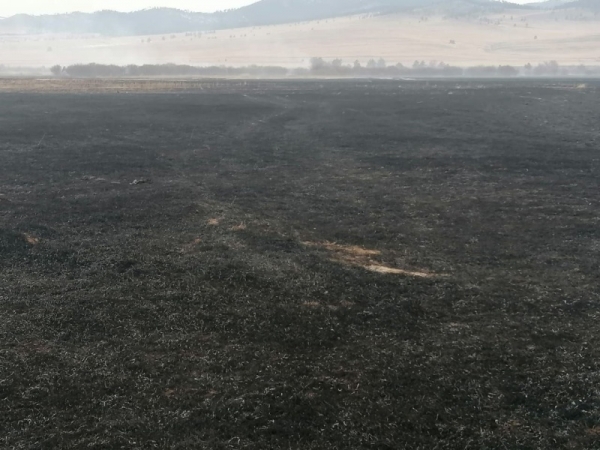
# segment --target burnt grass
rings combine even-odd
[[[54,94],[0,94],[0,448],[15,449],[133,448],[280,449],[497,449],[600,448],[600,128],[600,85],[517,80],[508,82],[310,81],[223,83],[217,88],[176,93]],[[374,259],[388,267],[429,272],[429,278],[377,273],[334,259],[323,243],[358,246],[382,253]]]

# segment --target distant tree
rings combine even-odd
[[[323,59],[323,58],[318,57],[314,57],[310,59],[310,67],[311,71],[315,71],[315,72],[324,70],[326,68],[327,64]]]
[[[448,77],[461,77],[464,75],[464,71],[462,68],[458,67],[454,67],[449,65],[445,65],[444,67],[439,69],[440,72],[443,76]]]
[[[128,76],[139,76],[139,70],[138,66],[129,64],[125,69],[127,77]]]
[[[336,70],[340,70],[342,67],[342,63],[344,62],[340,59],[334,59],[331,64],[333,69]]]
[[[514,77],[518,75],[519,71],[515,68],[511,66],[507,65],[503,66],[499,66],[498,69],[498,75],[502,77]]]
[[[63,70],[61,66],[59,65],[55,65],[50,68],[51,73],[55,76],[60,76]]]
[[[377,62],[377,68],[378,68],[382,69],[387,67],[386,61],[382,58],[380,58]]]
[[[354,70],[360,70],[362,67],[360,61],[357,60],[355,61],[353,66]]]
[[[475,77],[494,77],[498,75],[498,68],[495,66],[477,66],[475,67],[471,67],[466,70],[467,75]]]
[[[377,63],[374,59],[370,59],[367,63],[367,68],[369,69],[373,69],[377,68]]]
[[[534,68],[534,73],[537,75],[558,75],[560,71],[560,67],[557,61],[550,61],[543,63]]]
[[[584,75],[588,75],[590,74],[587,68],[584,64],[580,64],[580,65],[576,67],[576,70],[579,74]]]

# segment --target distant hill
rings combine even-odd
[[[574,8],[586,10],[594,12],[600,12],[600,0],[547,0],[534,5],[541,8],[550,9],[572,9]]]
[[[514,3],[501,1],[471,0],[446,0],[442,2],[420,2],[419,6],[414,8],[415,11],[422,11],[428,14],[436,14],[449,17],[459,17],[477,15],[484,15],[501,13],[509,9],[530,9],[535,8],[530,5],[522,5]]]
[[[547,2],[533,5],[522,5],[492,0],[262,0],[254,4],[238,9],[210,14],[192,12],[169,8],[157,8],[128,13],[109,11],[34,16],[21,14],[0,21],[0,33],[40,34],[44,33],[95,34],[110,36],[145,35],[217,30],[231,28],[281,24],[325,19],[360,14],[378,15],[423,10],[447,16],[456,16],[472,14],[494,14],[510,8],[541,8],[561,5],[562,0],[551,0]],[[578,0],[572,4],[582,8],[590,8],[597,10],[600,4],[600,0]]]
[[[205,30],[218,25],[219,21],[218,15],[197,13],[189,13],[180,10],[167,8],[158,8],[126,13],[111,11],[101,11],[93,13],[77,13],[34,16],[22,14],[13,16],[2,21],[1,26],[29,34],[47,33],[98,34],[111,36],[156,34],[199,29]]]
[[[567,4],[572,2],[574,0],[546,0],[535,5],[541,8],[549,9],[561,7]]]
[[[581,9],[590,10],[594,12],[600,12],[600,0],[574,0],[576,1],[571,1],[561,6],[561,8],[577,8]]]
[[[444,3],[440,0],[263,0],[254,4],[238,9],[232,13],[239,21],[245,22],[249,25],[267,25],[325,19],[358,14],[385,14],[410,10],[427,6]],[[463,1],[490,4],[492,0],[461,0]]]
[[[1,25],[29,33],[74,33],[78,34],[89,33],[113,36],[128,35],[141,35],[213,30],[251,26],[270,25],[324,19],[359,14],[382,14],[442,3],[441,0],[263,0],[243,8],[210,14],[189,12],[170,8],[157,8],[128,13],[109,11],[102,11],[89,14],[79,13],[34,16],[21,14],[9,18]],[[492,0],[460,0],[472,3],[492,3]]]
[[[520,8],[524,6],[509,2],[490,0],[263,0],[256,3],[237,10],[232,13],[240,23],[246,22],[248,26],[259,25],[267,25],[325,19],[360,14],[389,14],[401,12],[425,10],[433,10],[445,15],[452,15],[469,14],[474,12],[487,13],[499,12],[511,8]]]

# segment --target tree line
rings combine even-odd
[[[235,76],[248,75],[270,77],[282,77],[290,75],[288,69],[275,66],[257,66],[237,67],[215,66],[200,67],[196,66],[171,64],[151,65],[132,65],[122,66],[91,63],[92,64],[80,64],[65,66],[56,65],[51,68],[52,75],[83,78],[140,77],[186,77]]]
[[[410,67],[399,63],[389,66],[384,59],[371,59],[363,66],[360,61],[356,61],[352,64],[343,64],[342,60],[338,59],[327,61],[322,58],[312,58],[310,62],[310,73],[333,76],[364,76],[383,77],[406,76],[429,77],[493,77],[504,78],[520,76],[600,76],[600,66],[562,66],[556,61],[543,62],[535,66],[529,63],[522,67],[507,65],[483,65],[468,67],[462,67],[450,65],[443,62],[433,61],[428,62],[416,60]]]
[[[58,64],[50,69],[54,76],[85,78],[138,77],[231,77],[250,76],[260,78],[315,76],[316,77],[375,77],[388,78],[412,76],[417,77],[440,77],[449,78],[472,77],[480,78],[491,77],[504,78],[522,76],[600,76],[600,67],[580,66],[561,66],[555,61],[544,62],[535,66],[528,64],[522,67],[516,67],[508,65],[484,65],[464,68],[435,61],[415,61],[410,67],[399,63],[391,65],[381,58],[377,60],[371,59],[364,66],[359,60],[351,64],[344,64],[340,58],[328,61],[321,58],[311,58],[309,68],[298,68],[292,69],[276,66],[261,66],[255,65],[242,67],[216,66],[201,67],[188,65],[167,64],[155,65],[129,65],[125,66],[98,64],[79,64],[62,67]]]

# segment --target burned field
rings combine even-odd
[[[525,82],[290,82],[221,83],[218,88],[176,93],[84,94],[0,93],[0,448],[102,448],[319,449],[600,448],[600,308],[599,303],[600,211],[600,89],[592,84]]]

